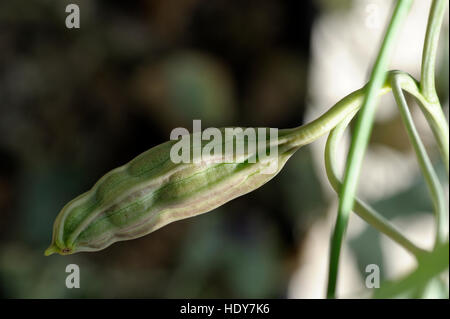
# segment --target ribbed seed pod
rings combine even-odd
[[[157,146],[143,153],[128,163],[107,173],[87,192],[79,196],[64,206],[54,222],[52,242],[45,255],[56,253],[64,255],[85,251],[97,251],[105,248],[115,242],[141,237],[172,222],[210,211],[235,198],[257,189],[275,176],[296,150],[324,135],[349,115],[358,109],[364,95],[364,87],[345,97],[320,117],[305,125],[290,129],[278,130],[277,138],[272,138],[269,128],[257,128],[258,133],[250,140],[245,128],[228,140],[225,128],[221,130],[219,135],[225,136],[225,140],[203,141],[196,138],[197,133],[189,135],[189,163],[176,163],[171,156],[172,147],[179,141],[170,141]],[[199,158],[198,149],[214,149],[220,143],[222,150],[211,155],[201,151]],[[238,145],[244,144],[243,152],[238,152]],[[249,147],[256,144],[256,148]]]
[[[170,157],[171,148],[178,141],[170,141],[159,145],[141,154],[128,163],[109,172],[100,179],[90,190],[74,199],[64,206],[54,222],[52,243],[44,255],[56,253],[64,255],[87,251],[97,251],[105,248],[115,242],[137,238],[148,234],[172,222],[210,211],[237,197],[254,190],[266,183],[278,173],[290,157],[300,146],[294,130],[279,130],[277,139],[269,139],[269,129],[263,129],[268,133],[264,135],[266,156],[263,160],[259,152],[248,147],[249,140],[242,133],[229,140],[221,141],[223,151],[217,155],[202,156],[200,161],[195,160],[194,147],[203,147],[210,142],[201,141],[200,145],[193,144],[193,133],[190,137],[191,163],[174,163]],[[236,144],[240,138],[244,141],[245,146],[243,154],[234,154],[232,161],[228,163],[223,160],[226,155],[226,143]],[[268,175],[267,167],[276,165],[275,169]],[[269,151],[276,146],[278,152]]]

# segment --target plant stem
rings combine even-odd
[[[327,111],[318,118],[304,125],[294,128],[285,130],[286,136],[291,142],[291,146],[303,146],[311,143],[322,136],[328,133],[342,121],[355,111],[359,110],[365,97],[366,87],[364,87],[349,94],[343,98]],[[378,93],[381,96],[391,91],[390,85],[387,81],[385,85]]]
[[[435,212],[436,228],[436,233],[435,246],[444,242],[446,229],[445,228],[446,210],[445,197],[437,176],[434,170],[430,160],[427,154],[424,146],[416,129],[405,98],[398,79],[395,72],[390,74],[392,88],[395,99],[400,111],[401,116],[414,149],[428,188],[430,192]]]
[[[433,103],[438,102],[435,86],[435,64],[440,31],[448,0],[433,0],[430,10],[427,27],[422,56],[421,85],[421,92],[428,101]]]
[[[447,171],[447,177],[449,174],[449,146],[448,142],[449,138],[448,125],[437,95],[435,87],[435,64],[440,32],[443,19],[447,6],[447,0],[433,0],[430,10],[427,27],[422,56],[422,64],[420,90],[426,101],[421,101],[421,107],[426,108],[425,116],[430,125],[437,140],[440,152]]]
[[[327,294],[327,298],[335,298],[338,272],[339,260],[342,242],[347,226],[350,212],[352,211],[357,184],[358,179],[364,155],[368,142],[372,127],[378,93],[384,83],[390,55],[392,51],[394,42],[399,29],[400,25],[406,17],[413,0],[399,0],[397,3],[374,66],[371,75],[362,107],[356,123],[355,135],[353,136],[346,168],[339,204],[338,214],[334,231],[332,236],[330,256],[329,271]]]
[[[373,227],[390,238],[412,254],[417,258],[426,253],[426,251],[418,247],[407,238],[393,225],[374,209],[359,199],[355,198],[354,212]],[[341,187],[341,183],[338,177],[335,162],[336,155],[341,137],[356,112],[349,116],[338,125],[331,131],[327,140],[325,151],[325,164],[327,176],[330,183],[334,190],[338,193]]]
[[[415,256],[423,255],[426,251],[416,246],[408,239],[393,225],[371,207],[357,198],[355,198],[354,212],[375,228],[396,242]],[[352,106],[350,113],[341,111],[348,115],[330,132],[325,149],[325,165],[328,178],[334,190],[338,193],[341,187],[341,183],[338,177],[335,161],[339,141],[343,133],[351,120],[358,110],[361,105]],[[421,110],[425,113],[427,109],[427,102],[420,92],[418,84],[410,75],[404,72],[394,70],[388,72],[388,78],[383,89],[379,94],[382,95],[394,88],[393,84],[396,83],[395,89],[399,89],[404,90],[413,96],[419,104]],[[433,184],[433,193],[438,194],[433,199],[435,207],[439,207],[440,212],[445,214],[445,205],[444,196],[437,180],[429,177],[429,185]],[[420,139],[414,143],[414,138],[415,134],[409,135],[413,143],[420,145],[421,143]],[[428,176],[436,175],[432,167],[429,168],[431,172],[427,173]],[[422,162],[430,161],[424,152]],[[405,113],[409,114],[409,110],[407,108]],[[409,125],[414,126],[413,121]],[[421,167],[423,170],[428,168]],[[406,119],[412,117],[409,115]],[[440,218],[441,221],[446,218]],[[401,112],[403,110],[399,107]]]

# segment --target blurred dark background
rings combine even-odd
[[[301,124],[304,107],[310,32],[316,10],[311,1],[203,1],[199,0],[159,1],[19,1],[1,1],[0,8],[0,149],[0,296],[12,297],[285,297],[287,283],[299,240],[308,223],[300,222],[302,205],[309,206],[321,200],[309,183],[304,187],[312,196],[308,202],[291,204],[285,190],[293,186],[300,187],[305,174],[301,166],[309,166],[308,159],[295,163],[295,168],[261,189],[202,216],[175,223],[141,239],[116,244],[99,253],[45,258],[43,252],[50,242],[53,220],[65,203],[90,187],[106,172],[127,162],[140,153],[167,140],[172,129],[181,126],[192,130],[192,119],[202,119],[202,127],[249,126],[292,127]],[[81,291],[71,291],[64,287],[65,267],[69,263],[80,264],[82,275]],[[81,29],[65,28],[65,7],[69,2],[80,5]]]
[[[44,257],[43,252],[50,243],[54,218],[65,203],[88,189],[106,172],[127,162],[142,152],[167,140],[173,127],[185,127],[192,131],[192,119],[202,119],[202,127],[245,126],[294,127],[303,123],[307,101],[310,56],[311,30],[321,11],[346,10],[351,1],[335,1],[205,0],[87,1],[15,0],[0,2],[0,297],[15,298],[184,298],[286,298],[291,277],[298,266],[304,238],[312,224],[326,213],[329,200],[317,175],[311,150],[307,147],[295,154],[280,174],[268,184],[209,213],[171,224],[143,238],[115,244],[100,252],[61,256]],[[71,263],[80,265],[82,289],[67,289],[65,267]],[[67,29],[65,6],[70,3],[78,3],[81,13],[81,29]],[[367,253],[367,244],[378,240],[373,233],[364,232],[354,246],[364,255],[360,261],[360,270],[374,256]],[[411,205],[410,199],[424,190],[414,184],[401,201]],[[382,259],[378,245],[376,258]],[[424,211],[431,206],[425,199]]]

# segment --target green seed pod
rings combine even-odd
[[[178,162],[173,160],[173,151],[179,141],[170,141],[159,145],[143,153],[128,163],[107,173],[88,191],[66,204],[54,221],[52,242],[45,255],[56,253],[64,255],[87,251],[97,251],[105,248],[115,242],[137,238],[150,233],[172,222],[210,211],[235,198],[257,189],[275,176],[294,152],[302,146],[310,143],[327,133],[350,114],[359,109],[364,93],[363,88],[348,95],[319,118],[303,126],[291,129],[278,130],[277,138],[272,138],[271,129],[259,128],[257,134],[252,136],[246,129],[236,128],[231,139],[226,134],[227,128],[206,134],[207,138],[197,139],[196,133],[182,137],[190,141],[187,148],[190,154],[187,161]],[[208,139],[218,131],[218,135],[225,136],[225,140],[214,138],[210,143]]]
[[[302,146],[310,143],[327,133],[350,114],[358,110],[365,91],[361,89],[348,95],[319,118],[305,125],[296,128],[279,130],[276,138],[272,138],[272,129],[259,128],[256,135],[249,134],[252,129],[235,128],[232,138],[227,138],[227,128],[207,133],[207,138],[197,139],[199,133],[202,138],[208,129],[203,132],[184,136],[190,143],[187,148],[190,154],[187,161],[174,162],[173,150],[177,148],[178,141],[170,141],[157,146],[143,153],[128,163],[111,171],[102,177],[91,189],[65,205],[54,221],[52,242],[45,255],[56,253],[64,255],[85,251],[97,251],[105,248],[115,242],[137,238],[150,233],[172,222],[210,211],[235,198],[257,189],[275,176],[294,152]],[[209,138],[217,133],[222,136],[226,135],[224,140],[215,138],[209,143]]]
[[[279,130],[277,138],[273,140],[269,134],[269,129],[262,129],[266,134],[257,134],[256,139],[245,135],[245,131],[239,132],[229,140],[195,143],[195,134],[186,135],[189,141],[189,163],[174,163],[171,156],[171,149],[180,141],[170,141],[159,145],[141,154],[128,163],[109,172],[100,179],[90,190],[74,199],[64,206],[54,222],[52,242],[45,255],[56,253],[63,255],[86,251],[97,251],[105,248],[115,242],[133,239],[146,235],[172,222],[210,211],[237,197],[257,189],[275,176],[294,152],[301,146],[298,142],[298,133],[293,129]],[[200,160],[198,156],[198,148],[204,149],[207,145],[211,151],[215,146],[220,149],[212,155],[203,153]],[[245,145],[243,152],[234,151],[240,141]],[[261,147],[251,148],[250,140],[259,146],[261,141]],[[233,152],[231,159],[224,160],[229,153]],[[220,129],[221,134],[226,129]],[[269,166],[273,168],[268,173]]]

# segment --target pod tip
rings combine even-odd
[[[52,244],[45,250],[44,254],[45,256],[49,256],[57,252],[58,250],[56,246],[57,245]]]

